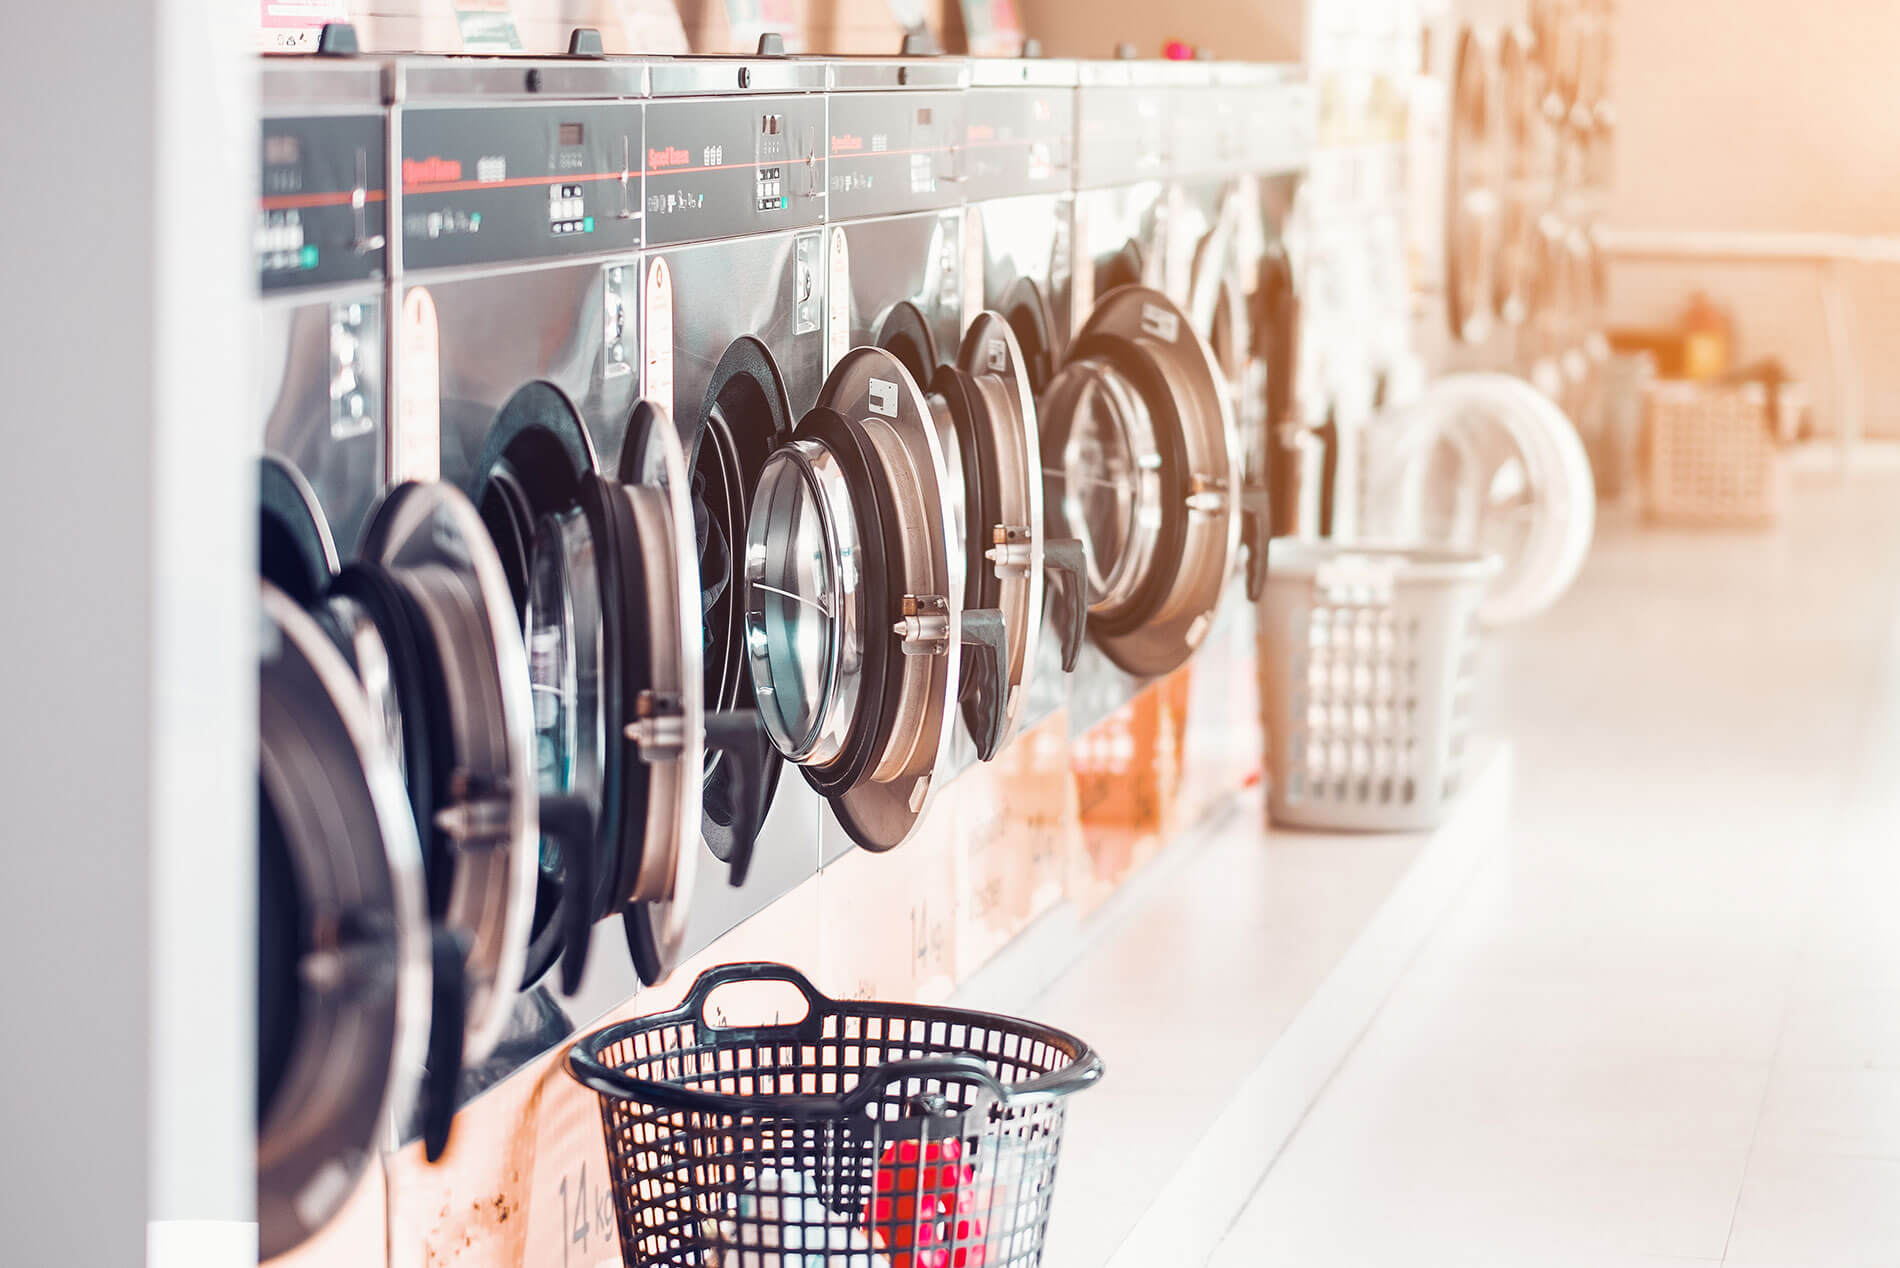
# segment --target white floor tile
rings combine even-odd
[[[1496,638],[1485,709],[1519,749],[1510,847],[1485,863],[1258,1189],[1212,1262],[1224,1268],[1527,1265],[1747,1264],[1757,1268],[1900,1264],[1900,927],[1900,630],[1900,535],[1889,528],[1900,480],[1806,487],[1786,530],[1763,536],[1657,533],[1611,519],[1575,594],[1539,624]]]
[[[1857,1268],[1900,1264],[1900,1161],[1760,1151],[1751,1159],[1735,1217],[1726,1264],[1748,1268],[1760,1265],[1808,1265],[1814,1268]]]
[[[1775,1153],[1844,1155],[1900,1161],[1900,1069],[1808,1067],[1783,1064],[1772,1073],[1762,1111],[1756,1148]]]

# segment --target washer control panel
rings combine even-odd
[[[813,95],[715,98],[656,101],[647,106],[645,210],[649,243],[659,245],[819,225],[825,216],[824,98]]]
[[[957,92],[836,93],[830,98],[828,139],[830,216],[836,220],[946,208],[962,201],[962,146],[965,123],[964,94]]]
[[[963,157],[967,196],[971,201],[1029,193],[1058,193],[1068,190],[1072,180],[1075,95],[1073,88],[1051,87],[987,87],[971,89],[967,97]]]
[[[386,272],[386,152],[382,118],[378,116],[265,117],[261,125],[260,190],[253,242],[261,289],[270,292],[380,278]]]
[[[1166,151],[1169,139],[1168,105],[1172,94],[1161,86],[1108,85],[1082,88],[1077,95],[1077,183],[1086,188],[1164,179],[1169,173]]]
[[[638,102],[570,103],[496,108],[431,107],[405,110],[401,122],[403,267],[408,270],[546,258],[640,247],[643,239],[643,110]]]

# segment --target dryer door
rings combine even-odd
[[[1056,531],[1085,542],[1090,632],[1112,662],[1138,677],[1164,674],[1184,663],[1206,634],[1240,547],[1242,511],[1239,444],[1231,407],[1211,354],[1182,311],[1158,291],[1130,285],[1104,295],[1073,343],[1039,410],[1046,507]]]
[[[883,349],[857,348],[840,360],[790,442],[768,457],[752,502],[745,542],[745,647],[761,718],[775,749],[801,766],[855,842],[870,850],[888,850],[908,839],[922,816],[947,752],[966,636],[977,638],[994,700],[1001,704],[1000,675],[1008,656],[998,632],[964,629],[964,596],[953,574],[957,559],[943,451],[924,394],[897,358]]]
[[[430,942],[420,849],[397,764],[347,665],[299,603],[266,581],[262,587],[258,770],[259,880],[257,1200],[260,1254],[267,1260],[304,1242],[334,1214],[392,1122],[407,1114],[430,1025]]]

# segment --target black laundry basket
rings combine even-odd
[[[579,1041],[567,1055],[571,1075],[599,1094],[623,1258],[631,1268],[1025,1268],[1041,1260],[1068,1095],[1098,1082],[1104,1065],[1089,1047],[1071,1035],[1029,1022],[976,1012],[905,1004],[830,1000],[795,969],[776,964],[734,964],[704,972],[676,1010],[603,1028]],[[721,985],[757,981],[788,982],[804,995],[809,1012],[796,1023],[755,1027],[713,1025],[704,1014],[708,997]]]

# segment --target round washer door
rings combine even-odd
[[[392,1121],[401,1121],[414,1097],[430,1023],[430,942],[420,847],[399,771],[348,667],[310,614],[267,581],[261,587],[263,623],[259,686],[258,810],[259,816],[258,1107],[257,1200],[260,1254],[268,1259],[302,1244],[336,1212]]]
[[[478,1062],[492,1052],[505,1027],[525,966],[538,866],[538,800],[534,761],[533,701],[521,631],[505,571],[476,508],[460,491],[448,485],[410,483],[390,490],[363,537],[362,560],[343,571],[337,587],[373,604],[386,642],[397,644],[398,687],[407,697],[402,708],[409,786],[423,842],[432,916],[467,939],[465,1059]],[[428,741],[420,749],[412,743],[424,727]]]
[[[1126,286],[1103,297],[1075,339],[1039,410],[1046,504],[1054,535],[1079,537],[1085,544],[1091,636],[1114,663],[1136,676],[1163,675],[1187,661],[1209,628],[1240,546],[1242,514],[1239,442],[1231,406],[1212,355],[1183,312],[1157,290]]]
[[[1594,533],[1595,489],[1587,458],[1571,421],[1548,397],[1516,376],[1479,373],[1447,376],[1433,383],[1415,403],[1391,423],[1393,440],[1376,465],[1371,506],[1384,508],[1390,519],[1373,527],[1380,537],[1484,550],[1500,559],[1501,568],[1480,611],[1480,618],[1494,627],[1530,618],[1551,606],[1566,592],[1580,570]]]
[[[888,850],[908,839],[921,818],[948,748],[961,664],[963,594],[954,583],[954,526],[945,499],[947,477],[942,449],[923,393],[896,356],[880,348],[857,348],[840,360],[790,441],[766,459],[752,503],[745,538],[744,644],[761,720],[775,749],[802,768],[854,841],[869,850]]]
[[[588,822],[566,843],[552,832],[541,833],[524,988],[538,983],[566,952],[576,975],[584,948],[572,946],[606,900],[621,791],[608,785],[608,750],[613,733],[617,650],[607,626],[594,542],[581,505],[583,485],[597,478],[598,460],[590,438],[566,395],[548,382],[532,382],[515,391],[488,428],[468,491],[498,552],[523,632],[531,687],[540,819],[564,796],[586,807]],[[584,885],[595,892],[576,898],[586,912],[569,913],[570,890]]]
[[[982,654],[964,657],[959,692],[965,724],[983,761],[993,758],[1014,729],[1043,634],[1045,569],[1048,564],[1038,426],[1026,359],[1006,317],[985,310],[967,328],[955,364],[937,367],[925,395],[945,462],[946,501],[952,508],[966,627],[996,617],[1004,653],[996,667],[984,665]],[[1084,613],[1068,615],[1078,630]]]
[[[698,853],[681,847],[698,829],[705,728],[696,560],[683,449],[669,416],[645,401],[632,411],[617,480],[600,476],[579,415],[558,388],[538,381],[517,391],[492,427],[476,492],[485,521],[523,524],[520,599],[534,702],[536,760],[543,826],[536,926],[528,978],[538,978],[564,950],[563,987],[577,990],[593,924],[632,905],[652,905],[641,972],[654,981],[678,957]],[[549,823],[551,808],[571,807],[566,823]]]
[[[705,706],[709,714],[755,715],[754,682],[746,640],[745,551],[749,518],[766,461],[791,437],[794,422],[783,377],[768,347],[747,335],[734,341],[719,358],[685,447],[697,543],[698,611],[701,617]],[[710,749],[705,760],[700,837],[714,856],[740,869],[774,795],[782,764],[775,746],[760,743],[755,762],[740,761],[740,748]]]
[[[306,609],[318,602],[340,567],[339,558],[331,531],[314,489],[298,469],[278,456],[268,455],[260,461],[259,575]]]
[[[615,890],[628,910],[629,945],[642,980],[652,985],[668,973],[680,958],[700,861],[698,842],[703,810],[703,777],[709,748],[697,545],[686,460],[675,423],[663,408],[642,400],[630,419],[617,481],[603,483],[603,501],[611,506],[623,541],[622,610],[630,651],[629,668],[638,672],[623,688],[630,712],[625,734],[633,742],[625,777],[643,780],[645,814],[629,824]],[[727,752],[734,765],[745,764],[753,783],[760,781],[760,765],[747,753]],[[740,824],[741,832],[756,833],[756,824]]]

